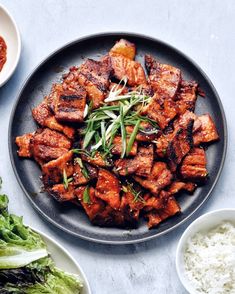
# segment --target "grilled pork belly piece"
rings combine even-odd
[[[112,70],[110,62],[108,59],[106,59],[102,61],[97,61],[90,59],[88,59],[79,67],[78,71],[77,78],[79,84],[85,87],[86,90],[89,98],[92,102],[93,108],[97,108],[102,104],[107,92],[109,85],[109,80]]]
[[[171,171],[175,172],[176,171],[177,167],[188,152],[190,151],[193,146],[193,137],[192,133],[194,120],[190,119],[187,124],[183,127],[180,127],[169,143],[166,152],[166,154]]]
[[[137,182],[143,187],[151,192],[156,195],[163,189],[171,183],[173,175],[172,174],[165,163],[163,162],[155,162],[152,168],[151,173],[147,176],[149,177],[144,178],[137,176],[133,176],[136,182]]]
[[[88,164],[82,163],[82,166],[80,165],[76,159],[74,161],[74,168],[73,179],[73,183],[75,186],[78,185],[83,185],[88,183],[89,181],[98,177],[98,173],[96,168]]]
[[[210,143],[215,141],[219,139],[219,136],[214,123],[210,115],[209,114],[205,114],[198,117],[201,123],[201,128],[193,135],[194,145],[196,146],[200,145],[202,143]]]
[[[112,173],[104,169],[100,169],[98,173],[98,180],[96,186],[96,197],[100,198],[101,199],[107,203],[114,209],[118,209],[120,206],[120,184],[118,178]]]
[[[145,199],[144,206],[144,211],[147,212],[152,210],[156,210],[163,209],[166,201],[162,197],[154,195],[154,196],[149,193],[150,194],[146,194],[144,198]]]
[[[193,148],[191,151],[184,159],[181,166],[180,171],[182,178],[185,179],[193,181],[204,181],[206,178],[208,174],[206,167],[206,154],[204,150],[205,149],[197,148]]]
[[[130,53],[133,50],[129,48],[131,47],[126,46],[125,50],[122,50],[122,54],[118,54],[116,49],[113,50],[114,46],[110,51],[108,56],[103,59],[109,59],[111,62],[114,77],[119,80],[122,80],[125,76],[127,79],[127,84],[130,86],[134,86],[146,84],[146,78],[144,70],[141,64],[129,58],[130,55],[132,57]]]
[[[100,199],[95,196],[95,189],[92,187],[87,188],[87,186],[82,186],[75,189],[75,194],[77,198],[81,204],[89,218],[92,222],[94,220],[96,216],[104,210],[105,206],[104,202]],[[86,189],[87,189],[87,192],[89,195],[89,197],[88,202],[84,197],[84,193]]]
[[[143,121],[143,122],[140,123],[140,129],[137,133],[135,140],[142,142],[150,142],[156,139],[160,134],[161,133],[160,130],[158,132],[154,133],[151,134],[151,132],[156,130],[151,123]],[[130,126],[126,126],[126,130],[127,134],[131,135],[134,129],[134,126],[128,125]]]
[[[57,184],[52,187],[53,188],[48,189],[48,191],[57,201],[62,202],[68,201],[72,201],[76,199],[74,191],[74,186],[71,184],[68,185],[68,189],[65,189],[64,185],[62,184]]]
[[[135,44],[132,43],[124,39],[120,39],[120,40],[116,42],[114,46],[110,49],[110,53],[111,55],[115,54],[120,55],[124,57],[129,59],[134,60],[136,52],[136,48]]]
[[[74,123],[82,122],[84,118],[84,111],[86,103],[86,96],[87,94],[83,86],[77,85],[73,88],[65,89],[62,84],[55,84],[52,88],[51,92],[47,99],[49,105],[55,114],[56,120],[64,122],[76,122]]]
[[[177,97],[176,97],[178,109],[179,113],[182,114],[187,110],[192,111],[190,112],[194,111],[197,98],[198,84],[194,81],[181,81],[180,88],[179,86],[179,90],[177,93]]]
[[[167,190],[169,193],[173,195],[178,193],[182,191],[186,191],[190,193],[193,193],[195,190],[197,186],[195,183],[190,182],[174,181]]]
[[[47,162],[57,158],[68,152],[71,147],[71,141],[64,135],[56,131],[46,128],[44,129],[38,129],[32,139],[32,152],[33,156],[37,162],[41,165]]]
[[[173,126],[173,130],[169,131],[171,132],[166,132],[156,139],[156,151],[157,155],[161,158],[163,158],[167,156],[167,149],[169,144],[177,133],[181,129],[187,128],[187,126],[192,119],[193,121],[194,119],[192,132],[194,133],[198,131],[201,127],[201,122],[197,116],[192,112],[188,111],[187,111],[174,120]]]
[[[68,138],[72,139],[74,136],[75,130],[71,127],[60,124],[56,119],[49,106],[48,107],[47,98],[45,98],[39,105],[34,108],[33,107],[32,113],[33,117],[39,125],[43,127],[47,127],[53,130],[55,130],[64,133]]]
[[[69,151],[58,158],[54,160],[50,161],[42,166],[43,184],[44,182],[45,187],[51,186],[55,184],[59,183],[63,181],[63,173],[65,172],[67,176],[68,177],[72,176],[74,171],[73,164],[72,165],[73,152]]]
[[[147,213],[146,216],[148,220],[148,226],[150,229],[155,227],[161,223],[163,221],[172,216],[173,216],[181,211],[179,204],[177,202],[173,196],[169,195],[164,205],[164,208],[158,210],[154,209]]]
[[[158,97],[162,97],[165,99],[174,99],[179,88],[181,80],[181,72],[179,69],[167,64],[162,64],[158,62],[150,55],[145,55],[145,64],[147,71],[149,74],[149,82]]]
[[[176,116],[178,111],[176,102],[170,99],[159,99],[158,95],[155,94],[152,98],[148,105],[143,108],[141,112],[141,114],[146,115],[150,118],[157,122],[159,126],[162,130],[166,128],[170,121],[173,120],[175,116]]]
[[[82,153],[81,155],[82,161],[83,159],[86,163],[87,162],[92,165],[99,167],[106,167],[108,164],[108,162],[104,159],[100,153],[100,152],[97,151],[93,157],[91,157],[87,155]]]
[[[34,136],[34,133],[28,133],[21,136],[16,137],[16,139],[15,141],[19,149],[17,152],[20,157],[28,157],[28,158],[32,157],[31,142]]]
[[[176,119],[175,120],[173,124],[175,130],[179,129],[180,127],[184,127],[191,119],[194,120],[193,127],[193,133],[194,133],[201,129],[202,125],[201,121],[198,116],[194,113],[190,111],[187,110]]]
[[[135,195],[130,191],[126,191],[128,192],[123,193],[121,200],[121,204],[120,208],[122,212],[123,210],[124,218],[126,223],[135,225],[137,222],[139,218],[140,211],[144,206],[144,202],[139,199],[135,199]]]
[[[111,150],[111,153],[117,155],[119,155],[119,157],[122,153],[122,137],[120,136],[116,136],[113,141],[112,143],[113,147]],[[137,144],[136,140],[133,144],[131,149],[129,153],[130,156],[135,156],[137,153]],[[127,137],[126,144],[127,145],[129,141],[129,140]]]
[[[132,159],[119,159],[115,161],[115,166],[118,173],[123,176],[134,174],[141,176],[148,176],[150,173],[152,168],[153,162],[153,145],[149,145],[145,147],[143,146],[138,148],[138,152],[136,156]]]

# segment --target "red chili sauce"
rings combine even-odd
[[[7,59],[7,47],[4,39],[0,36],[0,73]]]

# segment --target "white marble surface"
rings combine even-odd
[[[66,247],[82,266],[90,282],[94,294],[129,294],[138,293],[181,294],[185,292],[177,277],[174,262],[176,245],[183,231],[189,222],[169,234],[158,239],[142,244],[118,247],[93,244],[70,236],[58,230],[44,221],[30,205],[20,188],[13,173],[9,158],[7,138],[7,133],[10,113],[18,92],[27,76],[38,63],[52,51],[67,42],[84,35],[107,31],[126,31],[142,33],[158,38],[170,43],[184,52],[195,60],[209,76],[220,94],[227,116],[229,135],[228,153],[223,172],[218,184],[214,191],[213,196],[193,218],[207,211],[224,207],[235,207],[234,187],[235,149],[234,119],[235,111],[234,94],[235,76],[234,72],[235,64],[235,2],[231,0],[183,1],[179,0],[165,1],[144,0],[134,1],[120,1],[103,0],[97,1],[47,0],[0,0],[1,4],[5,5],[16,19],[21,32],[23,47],[21,59],[17,70],[13,77],[0,91],[0,174],[3,178],[4,184],[4,190],[10,197],[10,211],[16,213],[24,215],[25,221],[44,232],[49,234]]]

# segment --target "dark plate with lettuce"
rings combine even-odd
[[[65,250],[56,242],[47,236],[24,225],[21,217],[8,213],[8,197],[5,195],[0,195],[0,293],[3,294],[76,294],[91,294],[90,288],[83,272],[77,263],[73,259],[66,250]]]

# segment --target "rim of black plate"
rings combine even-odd
[[[26,196],[30,201],[32,205],[47,221],[63,231],[69,234],[79,238],[101,244],[118,245],[122,245],[139,243],[153,239],[168,233],[169,232],[178,227],[190,219],[196,211],[198,211],[209,198],[218,181],[222,171],[226,157],[227,149],[228,134],[226,118],[223,106],[217,91],[207,75],[194,60],[189,57],[178,49],[168,43],[153,37],[141,34],[129,32],[120,32],[116,31],[114,32],[105,32],[87,35],[73,40],[58,48],[51,53],[38,64],[28,76],[24,82],[20,90],[11,112],[8,131],[8,145],[11,163],[17,180]],[[150,236],[140,238],[131,240],[106,240],[85,236],[79,233],[73,232],[57,223],[43,212],[34,202],[26,190],[19,177],[13,157],[12,143],[11,140],[12,126],[15,112],[25,87],[36,72],[46,63],[57,54],[69,47],[74,45],[74,44],[98,37],[109,37],[121,36],[126,37],[134,37],[156,42],[174,51],[190,62],[200,73],[210,86],[217,100],[222,116],[224,136],[224,142],[222,157],[219,169],[214,181],[210,189],[202,201],[198,204],[194,210],[178,223],[161,232],[155,231],[156,233]]]

